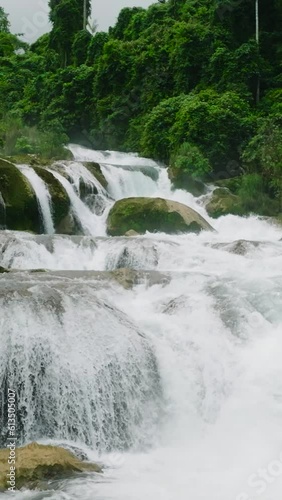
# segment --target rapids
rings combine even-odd
[[[103,476],[90,475],[53,483],[43,492],[23,491],[11,496],[17,500],[204,500],[281,500],[282,482],[282,335],[282,228],[269,221],[255,216],[244,218],[228,216],[212,221],[205,212],[203,200],[181,190],[173,191],[165,168],[150,160],[113,152],[95,152],[71,144],[76,162],[94,161],[99,163],[108,183],[108,194],[101,190],[107,212],[115,199],[128,196],[160,196],[185,203],[200,212],[215,228],[217,232],[183,235],[148,234],[131,238],[110,238],[105,236],[105,213],[94,223],[96,215],[78,196],[79,184],[74,166],[67,166],[69,187],[83,206],[72,200],[77,217],[85,223],[85,236],[35,235],[6,231],[0,232],[0,265],[13,271],[0,277],[0,378],[2,389],[12,385],[18,396],[18,436],[20,443],[36,439],[42,442],[63,443],[80,449],[90,458],[106,465]],[[109,278],[109,272],[125,267],[165,275],[167,279],[153,282],[142,279],[129,290]],[[5,442],[4,406],[2,402],[2,422],[1,445]]]

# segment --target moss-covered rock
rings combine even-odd
[[[221,216],[230,214],[237,215],[244,215],[244,210],[241,204],[239,196],[233,194],[226,188],[216,188],[213,192],[211,197],[208,202],[205,208],[207,212],[211,217],[216,218]]]
[[[5,159],[15,164],[25,164],[31,166],[51,166],[54,161],[60,160],[65,160],[70,161],[74,159],[73,155],[70,150],[67,149],[63,147],[58,158],[57,156],[51,158],[44,156],[40,154],[25,154],[23,153],[11,156],[5,156]]]
[[[5,203],[6,213],[6,228],[14,230],[31,231],[39,234],[41,223],[37,200],[34,192],[28,181],[13,163],[0,159],[0,190]]]
[[[83,165],[89,170],[105,189],[106,189],[108,184],[106,179],[103,173],[102,172],[101,167],[98,163],[92,162],[84,162]]]
[[[225,215],[229,213],[237,215],[248,215],[252,213],[269,217],[279,214],[280,208],[280,202],[273,191],[272,193],[266,188],[263,177],[257,174],[246,174],[241,176],[220,180],[215,183],[223,191],[217,190],[214,192],[214,196],[218,198],[222,198],[222,206],[227,204],[225,211],[220,211],[219,215]],[[232,200],[232,195],[236,195]]]
[[[51,172],[43,168],[37,167],[33,167],[38,176],[47,184],[52,200],[53,214],[53,218],[55,229],[59,227],[69,214],[70,206],[70,201],[67,193],[64,188],[58,180],[53,176]],[[69,232],[65,234],[70,234]]]
[[[22,487],[31,488],[38,488],[45,482],[71,476],[76,473],[83,472],[102,472],[101,467],[93,463],[83,462],[70,452],[63,448],[32,443],[27,446],[10,451],[10,449],[0,450],[0,490],[5,490],[14,485],[13,472],[15,472],[15,489],[21,489]],[[12,461],[15,455],[16,464],[7,463],[10,455]],[[9,483],[9,476],[6,475],[12,472],[10,485]],[[15,466],[15,471],[9,468]]]
[[[128,198],[117,201],[110,211],[107,222],[107,230],[109,235],[116,236],[125,235],[129,230],[133,230],[143,235],[146,231],[153,232],[164,232],[170,234],[193,232],[197,233],[203,230],[212,230],[212,227],[196,212],[190,208],[180,203],[159,198]]]
[[[1,266],[0,267],[0,274],[8,273],[10,271],[5,268]]]
[[[202,195],[207,192],[207,188],[205,184],[201,181],[192,177],[191,175],[186,172],[182,171],[179,169],[173,167],[169,167],[168,171],[169,177],[175,189],[181,189],[189,192],[197,197]]]
[[[217,181],[214,183],[217,187],[222,188],[226,188],[233,194],[238,194],[238,192],[242,184],[242,182],[243,176],[236,176],[238,177],[234,177],[225,179],[221,179]]]
[[[23,164],[31,166],[51,166],[53,160],[49,159],[43,158],[36,154],[20,154],[18,155],[8,156],[4,158],[8,161],[9,161],[14,164],[23,165]]]

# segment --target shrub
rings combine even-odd
[[[69,140],[68,136],[64,133],[61,123],[56,120],[50,123],[47,129],[43,130],[33,127],[24,126],[20,119],[12,117],[0,124],[0,143],[3,154],[9,156],[23,154],[38,154],[48,159],[55,158],[62,159],[66,157],[66,151],[64,146]]]
[[[238,192],[241,202],[241,204],[246,211],[253,212],[263,215],[270,216],[274,214],[279,212],[279,207],[278,203],[267,194],[265,182],[262,176],[258,174],[254,173],[255,174],[248,174],[242,177],[242,183],[240,188]]]
[[[197,146],[188,142],[184,142],[180,147],[177,152],[172,158],[171,162],[174,168],[181,170],[186,173],[190,174],[192,177],[199,178],[203,178],[211,171],[211,167],[206,157],[205,157]]]

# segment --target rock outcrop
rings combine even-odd
[[[170,167],[168,170],[169,177],[175,189],[181,189],[190,192],[193,196],[197,197],[201,196],[207,192],[207,186],[201,181],[193,177],[186,172],[181,170],[181,169]]]
[[[244,211],[241,205],[239,196],[233,194],[226,188],[216,188],[213,192],[211,197],[208,202],[205,208],[210,217],[217,218],[221,216],[230,214],[237,215],[243,215]]]
[[[36,233],[40,232],[40,218],[37,201],[35,194],[27,180],[14,164],[6,160],[0,159],[0,191],[5,204],[5,221],[6,227],[12,230],[16,230],[31,231]]]
[[[95,463],[84,462],[79,459],[72,453],[61,447],[42,445],[36,443],[32,443],[21,448],[0,450],[0,490],[7,490],[15,485],[15,489],[21,489],[23,486],[30,489],[44,486],[44,482],[60,479],[66,477],[71,477],[73,474],[81,472],[93,472],[102,473],[101,467]],[[9,458],[12,463],[8,464]]]
[[[43,180],[48,187],[49,192],[51,196],[52,202],[53,221],[56,229],[59,227],[69,214],[70,205],[70,201],[68,196],[64,188],[56,178],[49,171],[44,168],[37,167],[33,167],[38,176]]]
[[[98,163],[92,162],[84,162],[83,165],[89,170],[105,189],[106,189],[108,184],[106,179],[103,173],[102,172],[101,167]]]
[[[128,198],[117,201],[110,211],[107,222],[107,230],[109,235],[116,236],[125,235],[128,231],[133,230],[140,234],[146,233],[146,231],[153,232],[162,232],[170,234],[185,233],[198,233],[203,230],[212,230],[212,228],[206,220],[194,210],[180,203],[160,198]]]

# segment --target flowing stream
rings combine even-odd
[[[149,160],[113,152],[96,152],[72,145],[75,162],[94,161],[99,163],[108,183],[108,193],[100,189],[107,211],[116,199],[128,196],[159,196],[179,201],[195,209],[211,223],[217,231],[183,235],[148,234],[131,238],[111,238],[105,236],[105,213],[98,218],[78,196],[79,181],[75,179],[75,167],[68,168],[72,183],[59,173],[54,173],[69,194],[74,212],[83,224],[86,236],[37,235],[8,231],[0,231],[0,266],[15,270],[0,277],[0,380],[3,390],[11,386],[16,390],[18,410],[18,437],[20,442],[39,441],[74,446],[89,458],[104,463],[104,475],[87,475],[50,483],[48,491],[23,491],[11,496],[17,500],[195,500],[281,500],[282,480],[282,227],[256,216],[244,218],[229,215],[212,221],[205,212],[203,200],[181,190],[173,190],[164,167]],[[132,288],[123,288],[117,278],[123,267],[132,269],[137,275]],[[2,447],[6,440],[3,403],[0,419]],[[79,175],[89,177],[82,169]]]
[[[62,175],[56,171],[50,170],[64,188],[68,194],[74,215],[76,216],[85,234],[94,235],[101,235],[105,234],[105,222],[101,224],[100,218],[93,213],[91,211],[86,204],[83,203],[78,194],[75,190],[74,186]]]

